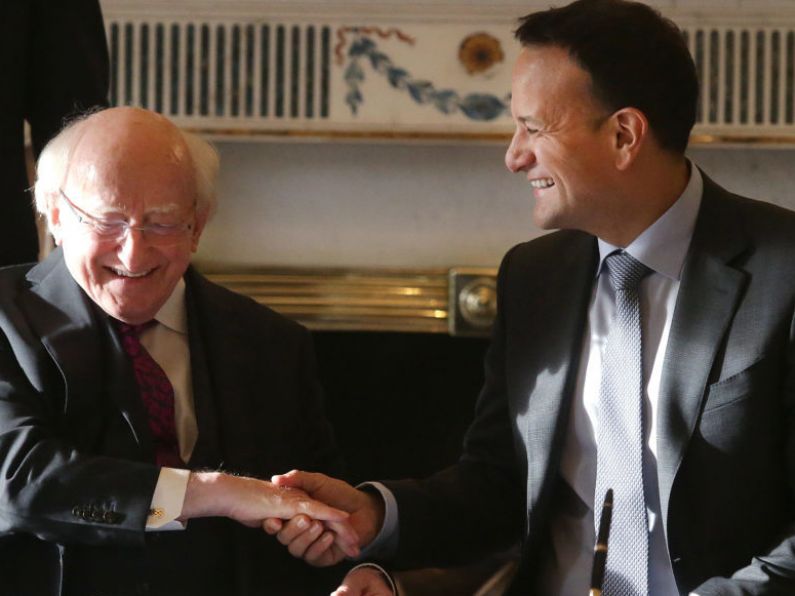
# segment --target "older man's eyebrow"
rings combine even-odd
[[[169,214],[178,211],[181,207],[176,203],[167,203],[169,204],[159,205],[146,211],[145,215],[156,214]]]
[[[120,208],[113,204],[98,205],[94,210],[90,213],[95,216],[117,218],[126,218],[130,216],[124,209]],[[149,218],[150,216],[167,215],[174,213],[180,210],[180,205],[176,203],[168,203],[163,205],[159,205],[147,210],[144,214],[144,218]]]
[[[533,117],[528,115],[518,116],[517,121],[525,125],[529,124],[535,127],[538,127],[542,125],[541,121]]]

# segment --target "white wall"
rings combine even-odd
[[[789,148],[770,149],[694,148],[689,152],[692,159],[714,180],[729,190],[743,195],[768,201],[790,209],[795,209],[795,147]]]
[[[218,142],[222,158],[221,197],[217,216],[206,231],[197,261],[210,269],[267,266],[410,267],[496,266],[504,252],[514,244],[542,233],[531,224],[531,193],[522,175],[509,175],[503,164],[503,147],[498,145],[475,145],[273,142]],[[711,177],[730,190],[795,208],[795,153],[792,149],[702,148],[691,149],[691,156]]]

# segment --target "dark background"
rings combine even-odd
[[[482,360],[488,343],[488,339],[452,337],[442,334],[351,332],[314,332],[314,338],[320,378],[325,390],[327,414],[334,427],[337,441],[345,456],[350,481],[426,476],[454,462],[459,457],[463,435],[473,416],[475,402],[483,380]]]

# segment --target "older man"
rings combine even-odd
[[[698,85],[695,68],[680,31],[647,5],[619,0],[580,0],[569,5],[528,15],[515,33],[523,46],[512,73],[512,111],[516,129],[505,159],[510,171],[523,174],[535,199],[533,217],[538,227],[563,230],[513,248],[503,260],[498,281],[499,305],[492,344],[486,359],[486,382],[458,464],[424,481],[387,482],[386,503],[320,475],[294,473],[277,480],[352,511],[362,539],[400,565],[439,565],[460,562],[520,540],[523,547],[513,593],[568,596],[588,593],[597,519],[608,488],[614,495],[603,595],[654,596],[695,593],[702,596],[795,594],[795,213],[730,194],[703,175],[684,155],[695,116]],[[278,535],[294,553],[318,564],[332,563],[341,553],[316,545],[291,522]],[[347,594],[359,594],[362,586],[349,581]],[[366,594],[384,593],[382,584]]]
[[[280,489],[260,479],[295,466],[336,472],[338,457],[323,412],[307,330],[252,302],[210,283],[188,265],[214,206],[217,156],[208,144],[179,130],[164,117],[140,109],[120,108],[98,112],[65,128],[41,153],[36,190],[37,208],[45,215],[59,247],[42,264],[0,270],[0,593],[17,595],[160,594],[309,594],[322,592],[325,580],[290,558],[261,527],[263,517],[291,518],[299,512],[320,520],[342,522],[348,515],[311,500],[299,491]],[[319,538],[323,527],[314,521],[309,529]],[[335,523],[337,531],[346,533],[345,523]]]

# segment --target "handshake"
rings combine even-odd
[[[361,548],[371,543],[383,525],[384,505],[380,496],[361,491],[342,481],[317,473],[293,471],[286,474],[272,477],[272,482],[211,472],[191,473],[180,519],[185,520],[198,517],[221,516],[230,518],[249,527],[259,527],[279,540],[292,555],[318,567],[334,565],[345,558],[358,556]],[[394,593],[380,570],[365,566],[352,569],[334,595],[339,596],[388,596]]]

